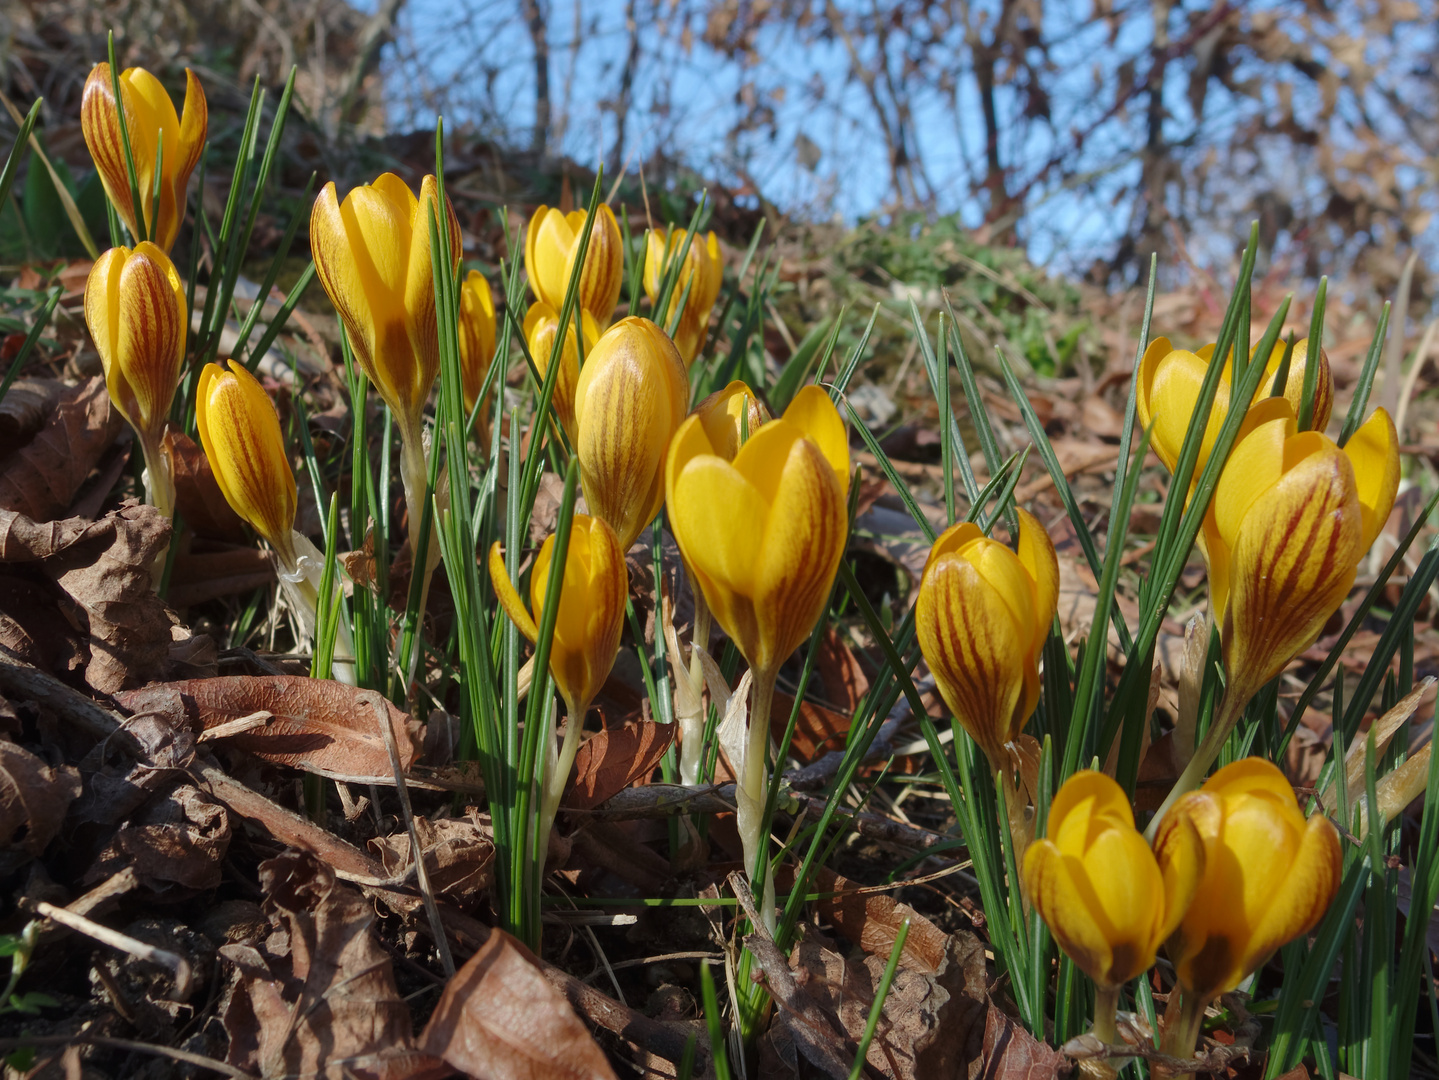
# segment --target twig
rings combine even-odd
[[[212,1058],[188,1051],[162,1045],[105,1036],[82,1033],[60,1035],[40,1035],[0,1038],[0,1052],[9,1052],[37,1046],[58,1046],[65,1047],[76,1044],[85,1044],[163,1056],[241,1080],[252,1080],[251,1074]]]
[[[84,916],[43,901],[36,906],[37,913],[110,947],[130,954],[141,960],[153,963],[170,970],[174,981],[172,1000],[183,1002],[188,999],[191,980],[191,969],[187,961],[177,954],[156,947],[96,923]]]
[[[446,937],[416,829],[410,799],[402,770],[395,736],[385,704],[377,695],[372,701],[388,754],[409,839],[417,877],[417,883],[446,976],[452,979],[456,970],[452,954]]]

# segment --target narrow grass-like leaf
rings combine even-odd
[[[1320,366],[1319,360],[1322,350],[1323,331],[1327,293],[1327,276],[1321,276],[1314,301],[1308,337],[1308,353],[1302,390],[1301,406],[1298,418],[1298,431],[1307,431],[1313,427],[1314,402]]]
[[[858,1045],[849,1076],[849,1080],[858,1080],[863,1074],[868,1052],[883,1011],[883,1007],[894,978],[910,928],[910,919],[905,918],[901,923],[869,1012],[865,1028]]]
[[[1361,370],[1337,443],[1342,448],[1363,423],[1369,397],[1382,353],[1392,304],[1385,301]]]

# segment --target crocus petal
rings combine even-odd
[[[1304,457],[1253,504],[1244,519],[1233,548],[1229,599],[1222,636],[1230,693],[1252,694],[1297,654],[1312,643],[1353,584],[1362,550],[1359,508],[1350,460],[1330,444]],[[1313,432],[1289,441],[1327,441]]]
[[[1050,631],[1057,609],[1059,578],[1057,556],[1050,536],[1040,523],[1026,510],[1019,508],[1017,512],[1019,521],[1017,553],[1020,563],[1028,573],[1033,583],[1034,619],[1035,636],[1032,646],[1035,651],[1041,648]]]
[[[1276,415],[1256,426],[1236,442],[1216,487],[1212,502],[1217,528],[1226,543],[1232,548],[1237,540],[1239,528],[1251,506],[1277,483],[1283,471],[1285,441],[1294,431],[1293,417],[1284,399],[1271,399],[1265,404],[1279,407]],[[1261,407],[1256,407],[1250,414],[1258,413]]]
[[[783,415],[785,421],[794,425],[819,448],[832,467],[843,498],[847,499],[850,481],[850,463],[848,439],[843,422],[825,390],[818,386],[808,385],[798,391]]]
[[[947,528],[935,541],[927,557],[925,572],[943,555],[956,554],[975,540],[986,539],[983,532],[974,522],[961,522]]]
[[[769,412],[743,381],[734,380],[721,390],[710,395],[695,408],[694,415],[703,426],[706,437],[707,453],[715,453],[727,460],[733,460],[745,440],[771,419]]]
[[[1168,468],[1173,469],[1178,460],[1208,368],[1207,362],[1200,356],[1184,350],[1176,350],[1163,359],[1157,367],[1152,383],[1149,404],[1153,419],[1151,443]],[[1217,389],[1212,410],[1205,426],[1196,471],[1204,466],[1229,408],[1229,387],[1222,380]]]
[[[495,541],[491,546],[488,559],[488,568],[497,599],[508,617],[528,640],[534,643],[539,635],[533,619],[524,604],[509,577],[499,541]]]
[[[1021,875],[1026,893],[1035,909],[1041,913],[1059,945],[1081,970],[1097,981],[1103,981],[1111,966],[1112,955],[1107,930],[1096,919],[1097,906],[1085,902],[1084,889],[1076,874],[1084,872],[1077,859],[1065,856],[1055,844],[1045,838],[1032,843],[1025,852]]]
[[[1387,521],[1397,493],[1399,474],[1398,436],[1391,418],[1385,409],[1379,408],[1354,433],[1343,449],[1354,469],[1362,520],[1361,549],[1367,552]]]
[[[533,264],[527,263],[527,273],[536,296],[558,310],[562,308],[568,283],[566,268],[567,257],[574,242],[574,231],[564,215],[555,209],[549,208],[536,215],[539,219],[534,232],[533,249],[535,258]]]
[[[1343,870],[1341,845],[1337,831],[1329,820],[1320,813],[1308,818],[1299,849],[1276,888],[1267,909],[1254,928],[1246,958],[1246,969],[1255,968],[1283,944],[1313,929],[1324,915],[1337,892]]]
[[[595,224],[591,232],[577,300],[585,310],[589,311],[602,331],[609,326],[623,283],[623,239],[613,212],[608,205],[602,203],[597,208]],[[582,234],[586,214],[579,210],[577,223],[572,222],[573,238],[565,258],[562,274],[566,288],[580,249],[579,239]]]
[[[1153,414],[1151,403],[1154,378],[1159,364],[1173,349],[1168,337],[1159,336],[1150,342],[1140,360],[1136,389],[1136,414],[1141,428],[1148,429]]]
[[[496,328],[493,295],[488,281],[478,270],[470,269],[460,289],[459,338],[462,385],[466,412],[473,411],[495,353],[496,345]]]

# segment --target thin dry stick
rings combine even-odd
[[[36,906],[37,913],[110,947],[125,952],[142,960],[154,963],[170,971],[174,980],[173,1000],[184,1001],[189,997],[191,978],[191,967],[184,958],[174,953],[158,948],[96,923],[84,916],[42,901]]]
[[[417,877],[417,883],[446,976],[451,979],[455,974],[456,969],[424,859],[424,853],[417,834],[407,787],[402,772],[396,739],[384,704],[378,696],[372,699],[393,772],[397,792],[408,834]]]
[[[1430,321],[1422,337],[1413,362],[1404,380],[1394,421],[1398,439],[1401,444],[1405,443],[1404,432],[1408,410],[1417,382],[1418,376],[1422,372],[1437,331],[1439,331],[1439,320]]]

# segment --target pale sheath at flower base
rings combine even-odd
[[[560,210],[541,205],[529,220],[526,233],[525,266],[530,285],[537,299],[558,312],[562,310],[566,292],[578,255],[587,214],[583,209],[564,214]],[[597,209],[578,289],[577,304],[590,314],[601,332],[609,326],[623,283],[623,244],[622,235],[613,212],[607,204],[600,204]]]
[[[578,513],[573,518],[548,666],[568,712],[563,744],[556,754],[553,737],[545,737],[548,759],[542,786],[542,814],[538,850],[543,850],[577,749],[586,711],[608,678],[619,648],[628,593],[628,574],[623,551],[612,529],[602,519]],[[510,619],[532,644],[536,641],[550,579],[556,536],[552,534],[543,544],[531,571],[529,610],[508,576],[499,542],[492,544],[487,565],[497,598]]]
[[[773,689],[779,666],[808,636],[824,612],[848,535],[849,448],[843,423],[825,391],[811,385],[800,390],[782,417],[759,426],[729,461],[712,441],[701,414],[686,418],[669,447],[665,473],[671,529],[709,610],[749,663],[752,695],[746,731],[730,731],[728,717],[720,735],[737,773],[737,816],[748,871],[752,874],[765,854],[763,816],[767,778],[766,754]],[[773,924],[773,875],[766,875],[762,913]]]
[[[711,313],[722,285],[723,263],[716,234],[712,231],[705,237],[696,236],[691,245],[662,317],[655,320],[667,328],[688,286],[689,294],[674,335],[675,343],[687,368],[692,365],[704,344]],[[652,303],[656,303],[666,267],[679,259],[688,232],[683,227],[668,231],[649,230],[643,283],[646,294]]]
[[[85,289],[85,318],[104,368],[108,393],[114,406],[136,432],[146,463],[147,498],[167,517],[174,513],[173,469],[164,445],[164,436],[185,353],[186,333],[185,289],[171,260],[159,246],[143,241],[133,249],[119,247],[108,250],[93,264]]]
[[[575,388],[575,452],[579,461],[582,486],[590,513],[604,519],[615,531],[622,549],[627,551],[660,510],[665,494],[665,463],[667,450],[687,410],[689,385],[686,372],[673,343],[657,325],[645,318],[627,317],[601,335],[579,372]]]
[[[206,97],[197,76],[186,68],[187,86],[182,116],[177,114],[170,96],[158,79],[141,67],[123,70],[119,83],[147,238],[168,254],[174,243],[183,219],[187,185],[202,152],[207,135],[208,117]],[[110,202],[133,236],[141,237],[133,200],[110,64],[103,62],[95,65],[86,80],[81,107],[82,132]],[[158,200],[154,199],[157,152],[160,159]]]
[[[1038,702],[1040,691],[1040,655],[1055,615],[1058,595],[1058,565],[1053,545],[1046,531],[1032,515],[1020,508],[1017,552],[983,534],[974,523],[961,523],[947,529],[932,546],[921,581],[916,606],[916,630],[923,654],[951,713],[985,753],[996,774],[1008,769],[1008,747],[1019,735]]]

